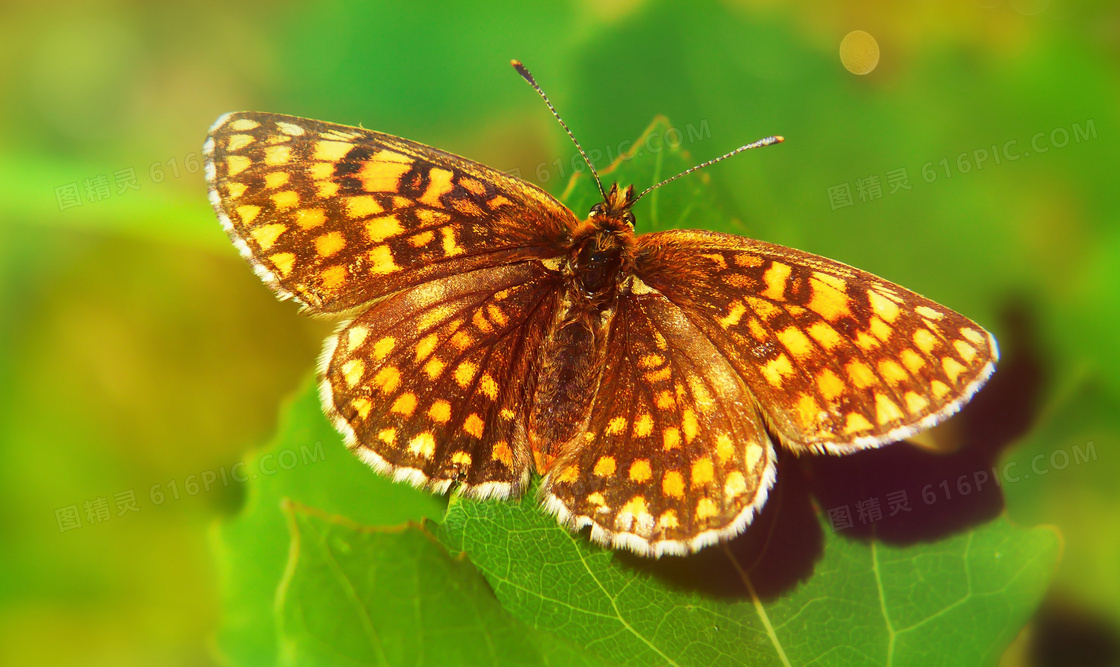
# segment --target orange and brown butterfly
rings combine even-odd
[[[649,556],[689,553],[742,532],[763,505],[775,477],[775,443],[796,453],[849,453],[901,440],[954,414],[993,372],[998,350],[994,338],[976,323],[917,294],[860,270],[789,248],[722,233],[680,230],[635,235],[634,188],[613,185],[583,221],[542,189],[464,158],[383,133],[283,115],[250,112],[226,114],[214,124],[204,146],[211,203],[234,244],[268,286],[313,314],[343,318],[320,358],[322,407],[355,453],[378,471],[440,493],[455,485],[467,496],[509,498],[522,494],[536,471],[543,505],[573,531],[589,526],[593,541]],[[782,141],[772,136],[731,152]],[[544,98],[528,71],[513,64]]]

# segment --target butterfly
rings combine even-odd
[[[539,491],[544,507],[573,531],[589,526],[592,541],[647,556],[691,553],[742,532],[765,502],[775,478],[776,444],[795,453],[847,454],[901,440],[956,413],[992,374],[998,354],[995,338],[973,321],[897,285],[844,264],[786,247],[722,233],[686,229],[638,234],[632,207],[645,194],[615,184],[606,190],[595,173],[602,198],[582,219],[541,189],[497,170],[428,146],[374,131],[278,114],[247,112],[222,115],[203,145],[210,200],[232,242],[270,289],[314,315],[343,318],[320,358],[322,407],[353,452],[377,471],[442,494],[454,486],[474,498],[515,498],[527,490],[533,471],[543,477]],[[526,69],[514,60],[515,69],[549,102]],[[771,136],[727,154],[781,141]]]

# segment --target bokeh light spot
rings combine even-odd
[[[848,33],[843,39],[840,45],[840,55],[843,66],[853,74],[862,75],[868,74],[875,69],[879,61],[880,54],[879,45],[873,36],[863,30],[856,30]]]

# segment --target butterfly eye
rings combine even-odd
[[[603,207],[602,203],[597,203],[590,208],[589,216],[595,216],[601,214],[603,211]]]
[[[632,228],[635,226],[636,221],[635,217],[632,213],[628,211],[624,217],[625,222]]]

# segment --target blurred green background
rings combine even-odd
[[[991,329],[1020,368],[1031,368],[1031,400],[1006,418],[1024,427],[1001,458],[1026,474],[1003,488],[1008,514],[1020,524],[1054,523],[1064,536],[1065,550],[1049,600],[1007,661],[1040,663],[1030,638],[1064,627],[1084,644],[1115,645],[1120,615],[1120,354],[1120,234],[1116,156],[1120,151],[1120,5],[1104,1],[1070,4],[1036,0],[980,0],[955,3],[663,2],[583,0],[538,7],[522,2],[398,3],[58,2],[4,6],[0,36],[0,378],[0,664],[207,664],[221,609],[209,534],[216,519],[236,513],[246,489],[221,477],[272,432],[282,401],[308,376],[330,324],[301,317],[262,286],[229,244],[208,205],[198,157],[206,129],[222,112],[263,109],[373,128],[450,150],[562,192],[577,155],[538,99],[507,65],[514,56],[530,66],[581,141],[605,165],[658,114],[666,114],[698,162],[772,132],[786,135],[787,144],[742,156],[709,170],[712,190],[735,203],[744,234],[832,257],[884,276],[964,313]],[[845,69],[839,44],[854,29],[878,41],[878,66],[862,76]]]

